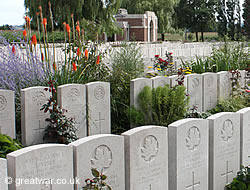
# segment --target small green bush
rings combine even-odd
[[[250,169],[249,165],[248,167],[241,166],[240,169],[241,170],[237,173],[237,177],[233,179],[232,183],[231,183],[227,185],[226,184],[225,190],[249,190],[250,188]]]
[[[137,109],[133,107],[130,110],[130,120],[133,126],[137,126],[151,124],[162,126],[167,126],[173,122],[178,120],[183,119],[187,112],[188,103],[189,99],[186,95],[184,86],[176,86],[171,88],[167,85],[163,87],[159,87],[155,89],[150,89],[150,87],[146,87],[139,93],[138,98],[138,103],[139,107]]]
[[[15,140],[8,136],[3,134],[0,134],[0,158],[6,158],[6,156],[7,154],[22,148],[22,145],[16,140]]]

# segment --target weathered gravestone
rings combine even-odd
[[[187,75],[187,92],[189,96],[189,107],[191,108],[195,106],[197,107],[197,111],[200,112],[201,112],[203,108],[202,107],[202,76],[199,74],[189,74],[191,75]]]
[[[87,84],[86,83],[87,91],[87,108],[88,116],[87,120],[88,126],[88,135],[101,134],[107,134],[111,133],[111,128],[110,97],[110,84],[106,82],[92,82]]]
[[[167,84],[170,85],[170,79],[168,77],[162,76],[158,76],[151,78],[152,82],[152,88],[156,88],[160,86],[163,87]]]
[[[241,161],[241,165],[248,166],[250,165],[250,108],[248,107],[249,108],[244,108],[238,111],[237,113],[240,113],[240,119],[241,137],[241,155],[240,153]]]
[[[111,186],[112,189],[119,190],[125,190],[125,177],[124,154],[124,140],[122,136],[107,134],[101,134],[99,135],[95,135],[80,139],[70,144],[74,149],[74,160],[75,164],[74,165],[75,177],[79,179],[89,179],[93,178],[91,171],[91,167],[96,169],[107,176],[106,183]],[[85,185],[84,180],[81,180],[79,185],[76,186],[76,189]]]
[[[3,190],[8,190],[8,184],[6,183],[7,177],[7,163],[6,159],[0,158],[0,189]]]
[[[208,190],[208,155],[209,133],[208,121],[201,119],[194,119],[190,118],[177,121],[169,125],[168,130],[169,146],[169,190]]]
[[[87,132],[86,111],[86,94],[85,85],[79,84],[67,84],[58,87],[58,98],[57,96],[58,101],[58,105],[62,108],[67,110],[68,111],[64,114],[69,117],[74,119],[74,125],[76,126],[77,130],[77,134],[79,138],[82,138],[87,136]]]
[[[217,74],[215,73],[203,73],[202,76],[203,83],[202,84],[202,89],[203,107],[203,111],[205,111],[209,110],[213,108],[217,105]]]
[[[231,73],[230,73],[227,71],[222,71],[217,73],[218,77],[217,76],[218,83],[217,81],[218,85],[218,99],[228,99],[230,96],[232,90],[231,81]]]
[[[132,105],[136,107],[137,109],[138,107],[138,100],[137,102],[138,95],[143,89],[146,86],[150,86],[148,87],[152,88],[152,83],[151,79],[147,78],[136,78],[138,79],[131,80],[130,83],[130,103],[131,107]]]
[[[240,113],[222,112],[217,114],[213,115],[208,118],[209,122],[209,140],[210,144],[209,149],[209,190],[217,190],[224,189],[225,185],[231,183],[233,179],[237,174],[239,170],[240,166]]]
[[[44,144],[40,145],[36,145],[21,149],[17,151],[11,153],[7,155],[8,175],[12,178],[15,183],[10,184],[9,187],[12,190],[73,190],[74,186],[73,169],[73,148],[69,146],[58,144]]]
[[[132,129],[122,134],[125,138],[125,151],[126,185],[126,190],[159,190],[161,189],[168,190],[168,144],[167,129],[166,127],[150,126],[144,126]]]
[[[14,91],[8,90],[4,90],[0,89],[0,133],[5,134],[11,137],[12,138],[16,138],[15,123],[15,108]]]
[[[239,85],[241,88],[245,88],[246,80],[246,71],[245,70],[241,70],[239,71],[240,73]]]
[[[41,111],[40,110],[45,103],[47,103],[48,100],[50,96],[50,92],[43,90],[47,87],[42,87],[38,86],[40,87],[32,87],[24,89],[21,90],[21,117],[22,139],[22,143],[27,146],[36,144],[43,143],[43,140],[44,134],[48,124],[45,120],[45,119],[49,117],[49,113],[45,113]]]

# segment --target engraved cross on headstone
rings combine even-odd
[[[149,186],[149,190],[152,190],[152,185],[150,184]]]
[[[101,125],[104,120],[105,122],[105,118],[102,118],[101,116],[101,112],[99,112],[99,117],[96,121],[95,119],[96,124],[98,121],[99,125],[99,132],[101,135],[102,131],[101,128],[102,130],[102,125]]]
[[[46,127],[43,127],[42,129],[41,125],[41,121],[39,119],[39,127],[35,129],[34,130],[34,131],[38,131],[39,135],[40,138],[40,134],[42,130],[46,129]]]
[[[186,189],[190,189],[195,190],[195,187],[200,185],[200,182],[195,182],[194,172],[192,172],[192,184],[187,186],[186,185]]]
[[[230,183],[229,182],[228,176],[232,174],[233,174],[233,170],[229,171],[229,161],[226,161],[226,172],[220,175],[223,177],[226,177],[226,184]]]
[[[212,108],[212,102],[213,104],[212,98],[213,97],[209,96],[209,102],[208,100],[209,108]]]

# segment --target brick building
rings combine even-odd
[[[158,29],[157,22],[158,20],[154,12],[146,11],[145,14],[128,14],[126,9],[119,9],[118,13],[119,14],[115,15],[117,25],[122,28],[124,34],[120,35],[115,35],[115,39],[113,40],[117,41],[128,40],[126,41],[132,40],[148,42],[152,42],[157,41],[157,27]]]

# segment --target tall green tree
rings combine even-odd
[[[176,10],[177,24],[178,27],[189,29],[191,32],[195,32],[196,34],[196,41],[198,41],[198,32],[201,32],[201,37],[203,42],[204,40],[203,33],[206,31],[214,24],[215,20],[215,9],[216,1],[214,0],[180,0],[179,4],[178,5],[175,10]]]
[[[108,32],[106,33],[112,32],[115,27],[113,20],[113,16],[117,11],[121,4],[121,0],[63,0],[25,0],[24,2],[26,10],[28,10],[27,15],[31,17],[32,21],[31,23],[34,29],[36,26],[36,13],[39,12],[38,7],[41,5],[43,9],[43,16],[50,22],[49,17],[50,19],[49,7],[48,3],[51,2],[53,15],[54,19],[54,25],[58,28],[63,28],[63,22],[71,23],[71,14],[74,13],[74,21],[76,22],[77,20],[81,21],[83,19],[88,20],[95,23],[99,27],[101,32]]]
[[[243,5],[243,12],[244,26],[244,30],[246,35],[249,40],[250,38],[250,0],[245,0],[244,4]]]
[[[123,8],[127,9],[130,14],[142,14],[146,12],[144,11],[151,11],[155,12],[155,13],[158,18],[158,32],[162,34],[162,39],[164,42],[164,33],[170,30],[173,24],[172,25],[173,22],[172,17],[174,13],[174,9],[177,4],[179,0],[123,0],[122,3],[122,8]]]

